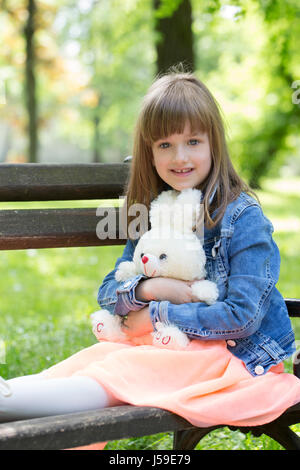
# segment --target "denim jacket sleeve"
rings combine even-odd
[[[120,263],[124,261],[132,261],[133,255],[135,248],[135,242],[128,240],[121,257],[117,259],[114,269],[104,279],[102,284],[99,289],[97,299],[100,306],[108,310],[111,314],[125,315],[132,310],[139,310],[150,303],[139,301],[135,298],[135,289],[138,283],[141,279],[146,277],[142,275],[138,275],[131,279],[125,282],[118,282],[115,278],[115,273]]]
[[[263,214],[261,208],[257,205],[253,205],[244,209],[230,225],[231,237],[223,237],[223,258],[226,265],[226,277],[227,293],[222,301],[218,301],[210,306],[200,302],[177,305],[172,304],[168,301],[150,302],[150,313],[153,326],[157,322],[169,322],[176,325],[191,337],[201,339],[231,339],[247,337],[257,331],[268,309],[270,294],[278,279],[280,259],[279,251],[272,238],[273,226]]]

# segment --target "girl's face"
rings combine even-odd
[[[211,167],[212,161],[210,147],[207,133],[199,132],[191,135],[190,125],[186,124],[182,134],[174,134],[164,139],[159,140],[153,143],[152,147],[153,155],[153,163],[159,176],[165,182],[174,189],[179,191],[189,188],[193,188],[203,182],[208,175]]]

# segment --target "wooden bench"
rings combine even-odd
[[[60,449],[81,446],[96,442],[149,435],[161,432],[174,432],[174,450],[193,450],[200,439],[214,429],[226,426],[225,424],[208,428],[196,428],[180,417],[165,410],[149,407],[120,406],[106,409],[5,423],[0,425],[0,450],[9,449],[17,450],[24,449]],[[0,201],[37,201],[107,199],[118,198],[122,193],[128,174],[128,164],[83,164],[47,165],[41,164],[1,165],[0,176]],[[99,220],[95,208],[0,210],[0,250],[16,250],[21,249],[116,245],[125,244],[126,239],[100,239],[96,234],[96,227]],[[238,429],[245,433],[251,431],[256,437],[265,434],[276,440],[286,449],[300,449],[300,437],[290,430],[289,426],[300,422],[300,403],[289,409],[275,421],[266,425],[251,427],[229,427],[233,430]],[[300,299],[285,299],[291,317],[300,317]],[[294,372],[300,379],[300,361],[295,361]]]

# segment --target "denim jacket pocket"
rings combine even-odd
[[[290,355],[279,343],[269,336],[264,334],[260,331],[258,331],[249,337],[238,339],[234,341],[234,346],[229,345],[232,343],[227,343],[228,349],[244,362],[246,367],[253,376],[260,375],[266,373],[272,366],[280,363]]]
[[[264,334],[260,331],[258,331],[254,334],[256,334],[258,338],[258,347],[261,348],[261,353],[263,358],[265,352],[271,359],[273,359],[277,363],[282,361],[283,360],[287,357],[286,352],[273,338]]]

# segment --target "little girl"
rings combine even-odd
[[[129,337],[135,339],[154,330],[157,322],[172,322],[192,339],[186,350],[177,351],[157,348],[151,345],[141,345],[103,341],[81,351],[62,362],[39,374],[2,381],[0,397],[0,422],[94,409],[127,403],[139,406],[154,406],[172,411],[200,427],[222,424],[246,426],[267,423],[282,414],[287,408],[300,401],[300,380],[291,374],[284,373],[283,361],[294,352],[294,336],[284,300],[276,287],[279,275],[280,258],[278,249],[272,238],[273,226],[265,216],[255,195],[236,173],[229,158],[220,111],[210,92],[193,74],[172,72],[157,79],[150,88],[144,99],[136,128],[130,178],[126,192],[128,207],[134,203],[142,203],[149,207],[152,200],[164,189],[198,188],[202,190],[205,219],[204,246],[207,259],[207,277],[218,284],[219,296],[217,303],[209,306],[192,298],[191,283],[169,278],[150,278],[140,275],[124,283],[115,281],[115,271],[122,261],[131,260],[137,241],[128,239],[122,256],[117,261],[114,270],[106,276],[99,290],[98,303],[113,314],[123,316],[123,327]]]

